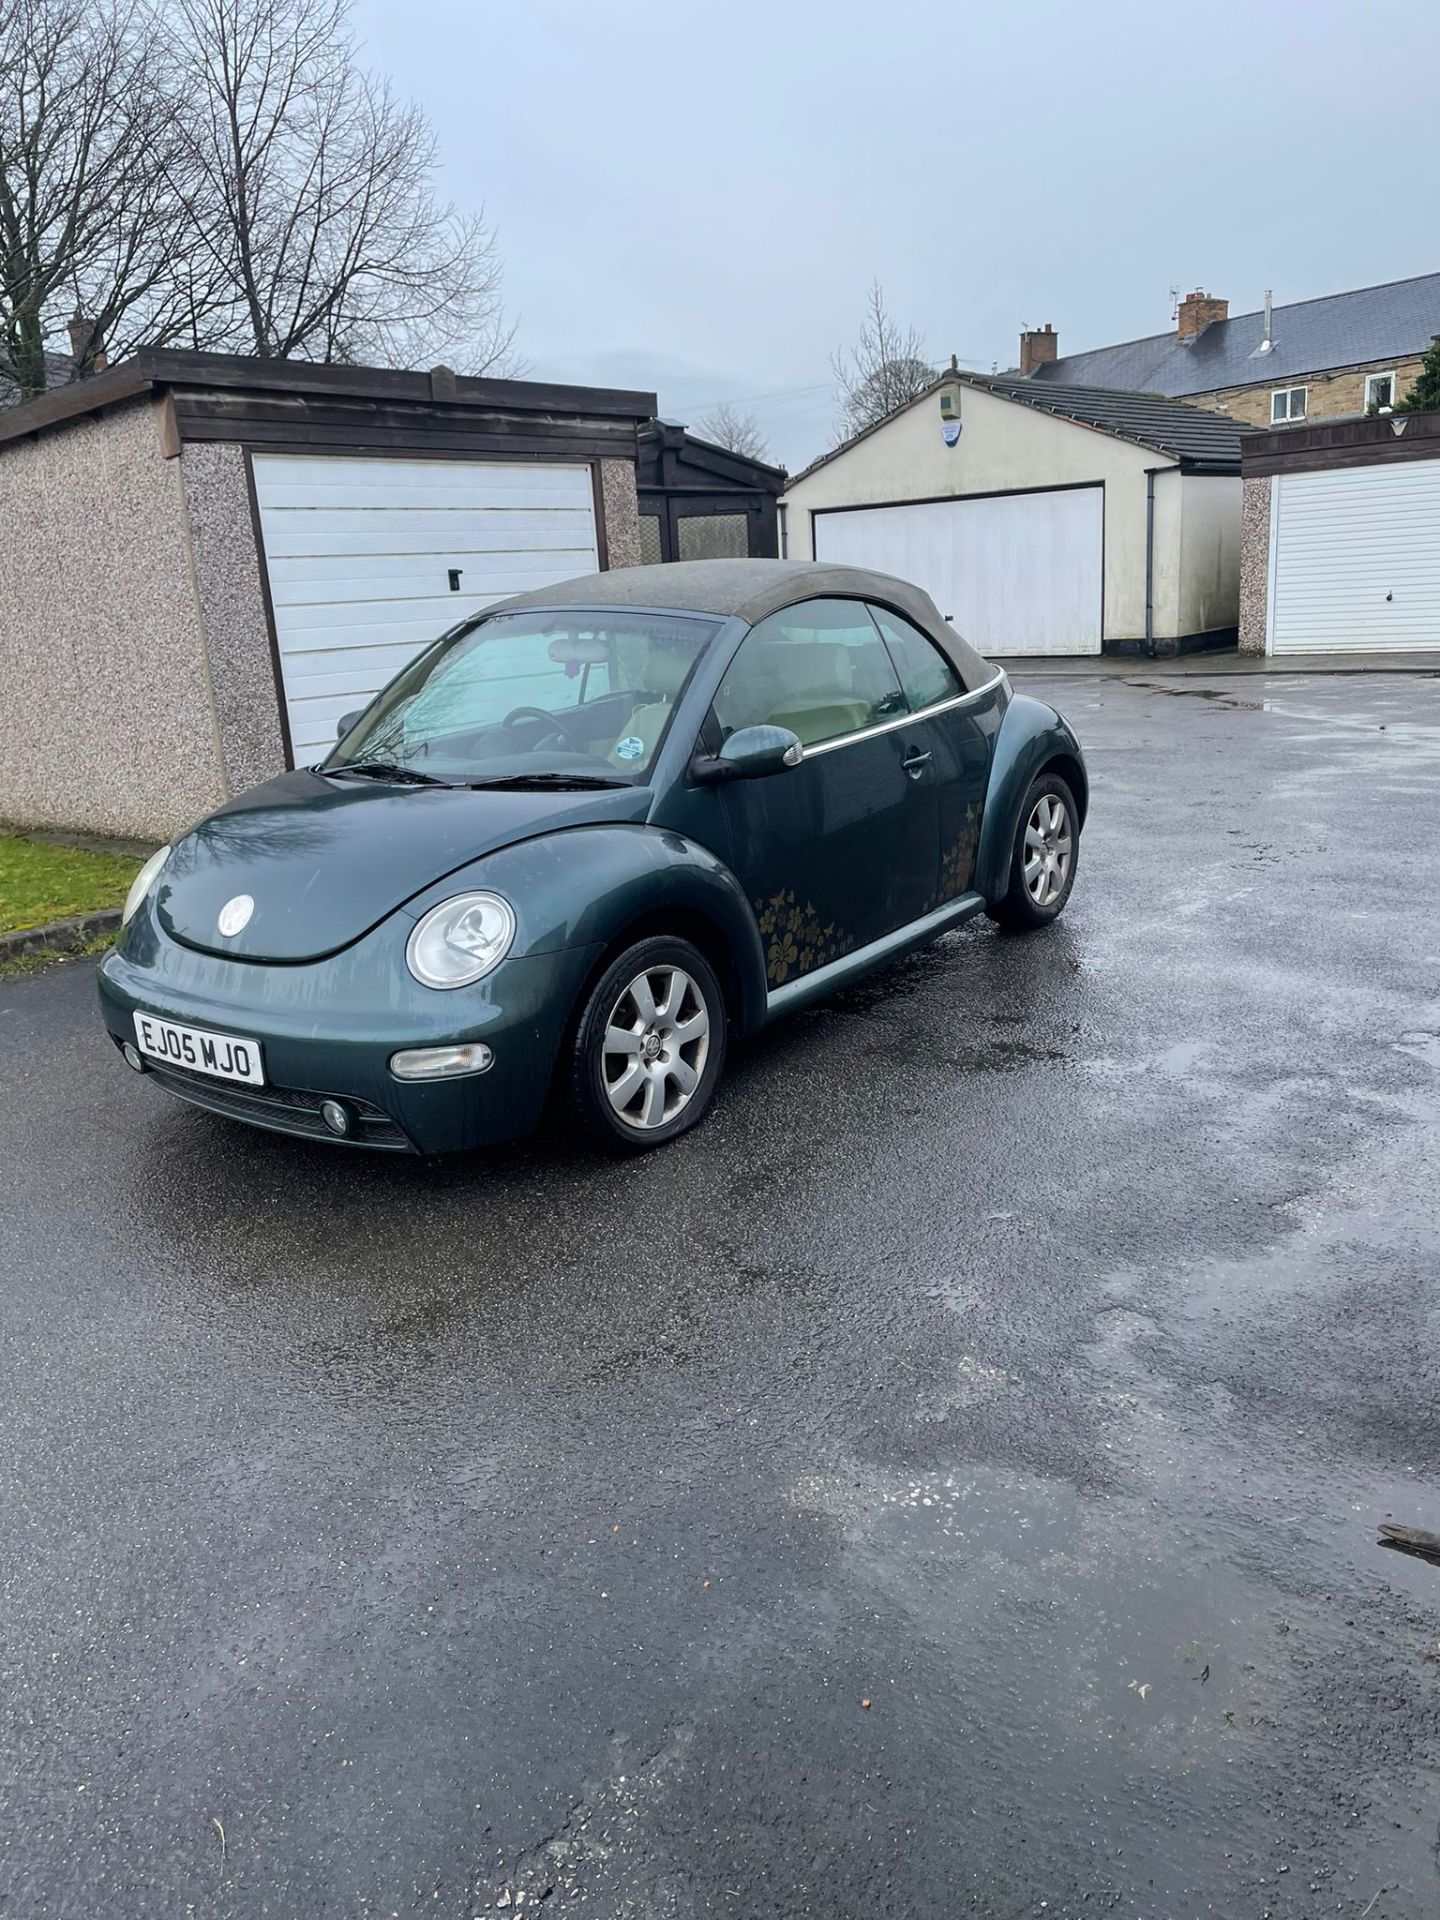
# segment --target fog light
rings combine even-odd
[[[400,1051],[391,1056],[390,1071],[401,1080],[435,1080],[484,1072],[492,1063],[493,1055],[488,1046],[480,1043],[461,1044]]]
[[[349,1109],[339,1101],[328,1099],[322,1103],[320,1110],[322,1119],[331,1132],[344,1138],[350,1133],[352,1125],[352,1117]]]
[[[145,1072],[146,1064],[136,1047],[131,1042],[125,1041],[121,1046],[122,1055],[128,1065],[137,1072]]]

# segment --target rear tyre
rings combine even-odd
[[[1042,772],[1030,786],[1020,811],[1010,865],[1007,893],[989,909],[989,916],[1001,924],[1018,930],[1030,930],[1049,924],[1061,913],[1069,897],[1078,863],[1079,816],[1074,797],[1066,782],[1055,772]]]
[[[698,1123],[708,1110],[725,1063],[728,1025],[723,995],[713,970],[696,946],[675,937],[643,939],[620,954],[602,975],[587,1000],[575,1029],[570,1080],[572,1102],[579,1119],[593,1139],[615,1152],[637,1152],[664,1145]]]

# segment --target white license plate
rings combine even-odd
[[[265,1084],[260,1047],[253,1041],[185,1026],[136,1011],[133,1017],[138,1048],[151,1057],[216,1077],[257,1085]]]

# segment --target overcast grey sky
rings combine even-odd
[[[1440,0],[1210,0],[1188,6],[1147,0],[883,0],[705,0],[356,0],[366,57],[427,108],[441,142],[447,191],[464,205],[485,202],[505,253],[507,298],[533,376],[656,389],[665,415],[690,421],[721,397],[741,402],[761,420],[775,457],[794,470],[832,442],[829,353],[854,335],[870,277],[879,277],[895,315],[919,329],[933,358],[1013,366],[1021,324],[1055,323],[1064,353],[1167,329],[1171,286],[1203,286],[1247,312],[1271,286],[1279,303],[1439,269]]]

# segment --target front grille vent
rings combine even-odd
[[[207,1110],[295,1134],[335,1142],[340,1140],[325,1124],[320,1113],[321,1102],[330,1097],[341,1098],[356,1116],[355,1130],[344,1143],[413,1151],[406,1133],[379,1107],[352,1097],[270,1086],[246,1086],[222,1081],[173,1064],[159,1064],[147,1059],[148,1074],[167,1090]]]

